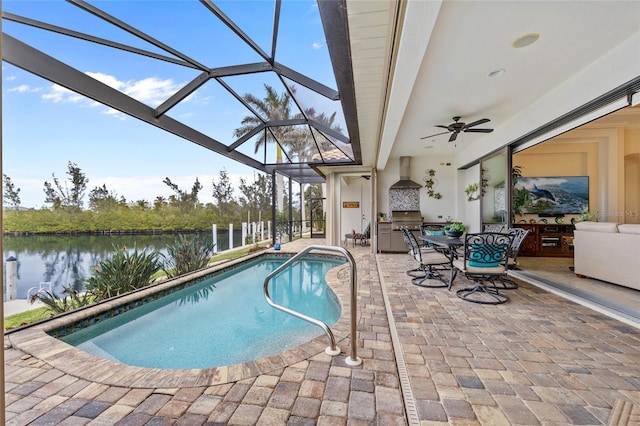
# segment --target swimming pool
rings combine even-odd
[[[264,278],[287,259],[279,257],[255,260],[240,267],[203,280],[180,290],[59,338],[65,342],[96,356],[133,366],[169,369],[185,369],[204,368],[241,363],[284,351],[322,334],[322,330],[311,324],[274,309],[267,305],[262,290]],[[325,278],[327,271],[344,262],[328,258],[315,259],[309,258],[290,267],[272,281],[270,293],[275,302],[321,320],[331,326],[340,318],[341,310],[337,297],[326,284]]]

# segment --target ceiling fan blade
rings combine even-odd
[[[490,133],[495,129],[465,129],[464,132],[469,132],[486,133]]]
[[[449,137],[449,142],[452,142],[456,140],[459,133],[460,132],[453,132],[450,138]]]
[[[425,139],[441,135],[449,133],[450,132],[443,132],[441,133],[436,134],[428,136],[426,136],[419,139],[422,139],[420,140]]]
[[[449,126],[440,125],[436,125],[433,127],[437,127],[449,130]]]
[[[471,123],[465,125],[465,128],[467,128],[475,126],[481,124],[486,123],[490,121],[489,119],[484,118]]]

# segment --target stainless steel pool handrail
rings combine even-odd
[[[313,324],[323,329],[329,338],[330,346],[324,351],[333,356],[338,355],[340,351],[335,342],[335,338],[329,326],[324,322],[276,303],[270,298],[268,287],[269,281],[276,275],[312,251],[317,250],[322,251],[337,252],[341,254],[346,258],[350,265],[350,305],[351,339],[350,337],[351,355],[344,360],[348,365],[357,366],[361,364],[362,360],[357,357],[356,334],[357,300],[357,272],[354,258],[347,250],[341,247],[320,245],[309,245],[273,271],[265,278],[264,283],[263,290],[266,301],[270,306]]]

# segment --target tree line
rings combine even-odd
[[[150,202],[146,200],[128,201],[104,184],[87,192],[89,179],[76,163],[68,161],[66,179],[59,179],[53,173],[52,181],[44,181],[45,207],[38,209],[21,209],[20,190],[8,175],[3,174],[3,200],[7,211],[4,216],[3,231],[13,233],[43,233],[135,231],[190,231],[210,229],[213,222],[222,227],[229,223],[237,223],[245,219],[248,213],[252,220],[271,220],[271,179],[263,174],[256,174],[253,183],[240,178],[239,197],[234,197],[234,190],[226,170],[221,169],[218,179],[212,179],[214,203],[203,204],[197,199],[203,188],[197,177],[190,189],[181,188],[167,177],[162,181],[174,192],[169,197],[157,196]]]

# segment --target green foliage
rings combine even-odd
[[[162,181],[175,191],[168,199],[158,195],[153,201],[153,206],[147,200],[139,200],[133,205],[129,205],[124,197],[119,196],[104,185],[94,188],[89,194],[88,210],[82,210],[82,199],[89,180],[75,163],[68,162],[68,181],[60,181],[54,176],[53,183],[45,182],[45,203],[50,203],[53,208],[18,210],[20,189],[15,187],[10,178],[4,174],[3,189],[3,200],[16,208],[15,215],[4,215],[3,232],[36,234],[45,233],[99,233],[119,231],[136,232],[198,231],[211,229],[211,224],[218,223],[221,230],[229,223],[237,223],[245,219],[248,212],[252,220],[271,221],[271,182],[270,177],[259,173],[252,184],[241,181],[239,200],[234,199],[226,169],[221,171],[219,184],[214,181],[214,193],[224,203],[202,205],[198,200],[199,191],[203,188],[197,177],[190,191],[182,190],[167,177]]]
[[[123,199],[118,200],[117,194],[113,191],[108,190],[104,183],[103,186],[94,188],[89,194],[89,208],[94,211],[107,211],[126,206],[126,201]]]
[[[44,182],[44,191],[46,196],[45,203],[51,203],[54,209],[65,208],[65,209],[78,210],[82,209],[84,194],[89,180],[77,165],[69,160],[67,168],[68,182],[63,185],[52,173],[53,180],[53,184],[47,181]]]
[[[97,301],[126,293],[147,286],[151,283],[151,277],[157,272],[162,269],[162,265],[159,253],[155,250],[148,253],[145,251],[140,251],[136,248],[130,252],[126,248],[118,249],[114,247],[116,250],[112,258],[102,261],[96,268],[92,277],[88,279],[86,287],[88,292],[94,295]]]
[[[512,170],[512,186],[513,190],[512,199],[512,216],[514,217],[517,215],[521,216],[523,213],[523,207],[531,201],[531,196],[528,190],[524,188],[515,188],[518,181],[518,179],[522,177],[522,166],[514,166]]]
[[[79,291],[70,286],[63,289],[63,296],[59,296],[56,294],[45,289],[43,293],[35,296],[38,299],[45,305],[45,310],[53,315],[70,311],[82,307],[87,306],[94,302],[94,296],[86,292],[81,294]]]
[[[589,212],[588,208],[585,208],[582,213],[582,218],[581,216],[580,221],[589,221],[598,222],[599,218],[598,216],[600,212],[596,209],[593,213]]]
[[[3,219],[3,232],[48,233],[97,232],[124,231],[192,231],[209,230],[212,223],[219,223],[221,229],[228,223],[237,223],[242,219],[240,210],[236,209],[231,212],[234,216],[221,217],[214,206],[199,206],[188,213],[175,206],[142,209],[135,207],[121,206],[111,210],[89,211],[77,211],[69,212],[62,210],[39,209],[21,210],[17,214],[5,215]],[[262,220],[270,220],[270,209],[267,216],[266,211],[262,216]]]
[[[198,205],[198,193],[203,187],[197,177],[192,187],[191,192],[179,189],[178,185],[172,182],[168,176],[162,181],[176,193],[168,198],[171,205],[179,207],[182,211],[191,211]]]
[[[21,201],[19,194],[21,190],[19,188],[15,188],[14,184],[9,176],[3,173],[3,201],[13,206],[16,212],[18,211]]]
[[[204,268],[208,264],[213,252],[214,244],[199,235],[184,235],[180,234],[172,245],[167,246],[167,254],[163,255],[165,262],[164,270],[167,276],[171,278]]]
[[[466,231],[466,227],[460,222],[454,222],[450,224],[449,224],[444,227],[446,229],[445,230],[461,232],[465,232]]]

